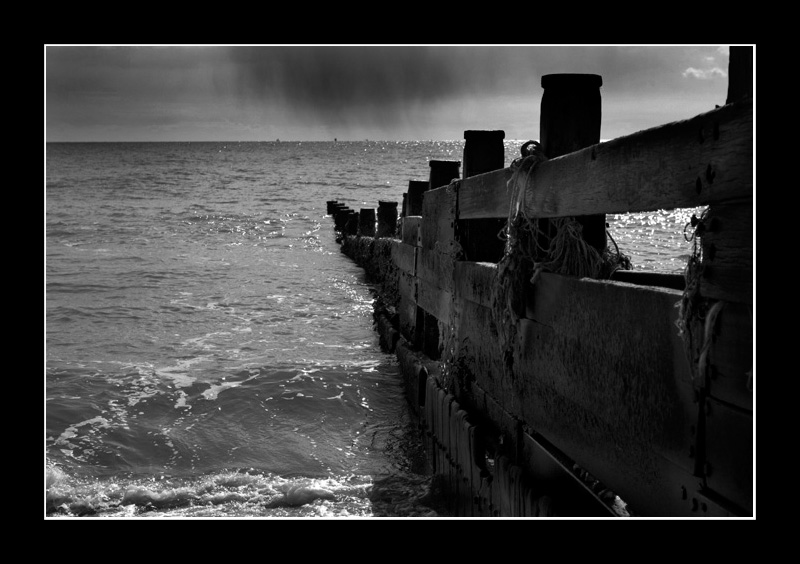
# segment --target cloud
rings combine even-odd
[[[683,71],[682,76],[688,78],[706,80],[717,78],[723,78],[727,77],[727,72],[719,67],[715,67],[707,69],[701,69],[690,67]]]
[[[325,47],[293,46],[289,47],[232,47],[228,53],[237,70],[237,86],[241,94],[265,100],[283,99],[299,107],[327,112],[349,107],[392,107],[400,104],[439,101],[456,94],[481,92],[496,86],[502,66],[495,64],[498,54],[495,49],[460,47],[329,46]]]
[[[639,106],[679,92],[683,106],[696,98],[705,106],[724,81],[699,79],[725,77],[726,55],[714,46],[703,46],[429,45],[406,46],[269,45],[261,46],[128,46],[46,47],[46,125],[49,133],[65,139],[74,133],[82,138],[106,138],[109,130],[124,138],[151,138],[161,129],[161,138],[225,137],[286,138],[293,136],[356,136],[452,138],[467,129],[522,129],[527,137],[537,128],[542,75],[554,73],[591,73],[603,76],[602,96],[608,108],[621,103]]]

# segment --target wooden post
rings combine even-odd
[[[331,209],[332,209],[331,214],[334,219],[334,223],[336,221],[336,217],[342,210],[346,210],[349,209],[345,204],[336,202]]]
[[[550,159],[574,152],[600,142],[601,111],[601,98],[599,89],[602,84],[602,77],[594,74],[550,74],[542,77],[541,84],[544,89],[541,105],[540,126],[540,141],[544,153]],[[606,246],[606,218],[604,214],[576,217],[583,227],[583,238],[590,245],[602,253]]]
[[[342,205],[334,212],[335,230],[340,232],[344,232],[350,210],[347,206]]]
[[[397,202],[379,201],[379,205],[377,213],[378,224],[377,231],[377,237],[393,237],[396,232],[396,225],[398,216],[397,207]]]
[[[458,220],[458,238],[467,261],[499,262],[503,257],[505,242],[498,237],[506,222],[506,217],[501,218]],[[503,130],[488,130],[484,131],[466,130],[464,134],[465,143],[463,153],[463,179],[504,168],[505,164],[505,148],[503,142],[505,134]]]
[[[503,130],[465,130],[464,135],[465,143],[463,153],[463,174],[464,178],[504,168],[505,164],[505,150],[503,142],[505,134]]]
[[[444,186],[449,185],[453,179],[458,179],[460,174],[459,170],[461,163],[460,161],[440,160],[432,160],[428,162],[430,166],[429,189],[432,190]]]
[[[729,81],[726,104],[728,104],[753,95],[753,66],[754,58],[752,46],[730,46],[729,69],[728,75]]]
[[[358,212],[351,210],[347,211],[347,218],[344,231],[346,235],[358,235],[359,216]]]
[[[332,215],[334,210],[336,209],[337,202],[334,200],[330,200],[326,202],[327,206],[327,215]]]
[[[422,214],[423,193],[430,188],[430,181],[425,181],[409,180],[408,193],[407,215],[412,216],[421,216]]]
[[[376,225],[376,219],[375,210],[372,208],[361,208],[359,215],[358,235],[370,237],[374,237],[376,232],[375,223]]]

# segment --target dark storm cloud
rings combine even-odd
[[[720,90],[728,60],[715,47],[514,45],[508,46],[282,46],[46,46],[46,119],[48,134],[57,139],[200,138],[223,136],[227,139],[247,138],[306,137],[384,135],[388,138],[454,138],[469,128],[526,128],[520,135],[527,136],[535,129],[543,75],[553,73],[595,73],[603,76],[604,122],[613,127],[615,113],[625,122],[608,133],[614,135],[668,121],[707,108],[710,89]]]
[[[322,46],[276,47],[231,48],[229,54],[239,69],[239,85],[245,93],[266,98],[278,96],[301,108],[325,111],[364,107],[394,107],[402,104],[441,100],[457,94],[474,93],[496,87],[501,67],[492,63],[500,54],[496,49],[460,47]]]
[[[235,67],[236,82],[240,94],[265,102],[279,100],[298,110],[326,116],[331,119],[349,112],[377,114],[383,110],[387,119],[394,113],[432,102],[455,101],[485,96],[528,95],[535,101],[541,94],[541,75],[553,73],[595,73],[603,75],[605,91],[633,90],[642,93],[662,88],[668,90],[677,86],[686,67],[700,58],[691,47],[611,46],[473,46],[329,46],[233,47],[227,51]]]

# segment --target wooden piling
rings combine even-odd
[[[430,166],[429,187],[430,190],[443,186],[449,185],[453,179],[460,179],[460,170],[461,162],[449,160],[432,160],[428,162]]]
[[[377,213],[377,218],[378,222],[377,233],[377,237],[393,237],[396,232],[396,227],[398,215],[397,208],[397,202],[383,201],[379,201],[379,205]]]
[[[358,235],[370,237],[374,237],[376,232],[376,220],[375,209],[371,208],[361,208],[359,215],[358,231]]]
[[[541,103],[540,126],[540,141],[544,153],[550,159],[571,153],[600,142],[601,111],[601,95],[602,77],[594,74],[550,74],[542,77],[541,82],[544,91]],[[602,253],[606,246],[606,214],[596,214],[576,218],[583,227],[583,239],[590,245]]]
[[[729,80],[726,104],[734,102],[753,95],[753,69],[754,55],[752,46],[730,46],[729,71]]]
[[[465,143],[463,153],[463,177],[465,178],[490,171],[505,168],[505,150],[503,142],[505,134],[503,130],[465,130],[464,135]]]
[[[344,232],[350,210],[347,206],[342,205],[334,211],[334,224],[335,230],[340,232]]]
[[[499,262],[503,256],[505,243],[498,235],[505,225],[506,217],[496,218],[458,220],[459,239],[466,261]],[[465,130],[464,135],[465,143],[463,153],[463,179],[505,168],[504,130]]]
[[[422,204],[423,194],[430,188],[430,181],[409,180],[408,191],[407,216],[420,216],[422,213]]]
[[[353,210],[349,210],[347,215],[347,219],[345,224],[344,233],[347,235],[358,235],[359,213]]]

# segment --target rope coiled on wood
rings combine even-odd
[[[529,217],[525,203],[526,191],[531,184],[530,180],[538,165],[547,160],[540,143],[536,141],[529,141],[521,147],[522,156],[513,161],[510,168],[514,171],[506,186],[510,194],[509,214],[504,228],[499,235],[505,242],[504,255],[498,265],[498,277],[493,298],[493,309],[497,326],[507,352],[516,332],[516,323],[523,314],[528,283],[535,284],[542,272],[607,280],[617,269],[631,269],[630,258],[621,253],[614,239],[607,233],[613,244],[613,251],[608,247],[601,252],[590,245],[583,239],[583,226],[573,217],[547,218]]]

